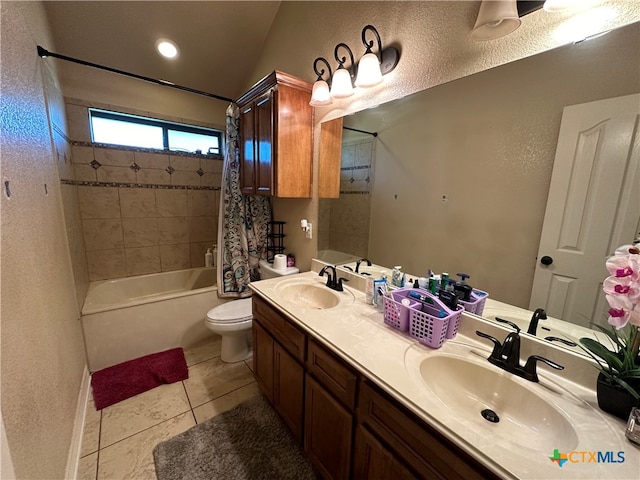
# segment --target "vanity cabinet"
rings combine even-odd
[[[354,458],[354,478],[397,478],[413,478],[453,480],[488,479],[497,479],[498,477],[468,455],[368,381],[363,380],[358,397],[358,426]],[[393,472],[393,476],[378,477],[379,470]]]
[[[312,194],[313,124],[313,109],[309,104],[312,85],[306,81],[279,71],[275,71],[259,82],[236,101],[240,110],[239,126],[240,146],[240,186],[243,194],[260,195],[268,195],[286,198],[311,198]]]
[[[253,367],[254,375],[260,388],[292,432],[296,439],[301,443],[303,431],[304,381],[304,369],[303,364],[306,341],[305,335],[265,302],[254,296],[252,305],[254,319],[252,327],[253,331]]]

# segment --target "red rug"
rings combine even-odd
[[[152,354],[115,365],[93,373],[91,382],[94,400],[97,410],[99,410],[139,394],[163,384],[174,383],[188,378],[188,369],[182,348],[175,348],[166,351]]]

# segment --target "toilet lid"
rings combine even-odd
[[[252,309],[251,298],[246,298],[244,299],[234,300],[225,303],[210,310],[207,314],[208,319],[217,322],[237,322],[252,319]]]

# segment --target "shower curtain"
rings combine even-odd
[[[272,217],[269,197],[242,195],[239,182],[240,147],[239,142],[239,110],[237,105],[233,103],[226,110],[226,143],[222,182],[218,229],[218,243],[220,252],[217,273],[218,297],[248,297],[252,294],[248,287],[250,281],[259,279],[258,263],[260,259],[266,259],[268,224]]]

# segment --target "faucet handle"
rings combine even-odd
[[[492,352],[490,356],[490,358],[499,358],[501,349],[502,349],[502,345],[500,341],[497,339],[485,333],[480,331],[476,331],[475,333],[479,336],[490,340],[494,343],[494,347]]]
[[[335,286],[335,290],[338,291],[343,291],[343,281],[346,282],[350,281],[347,278],[341,277],[336,281]]]
[[[502,323],[507,324],[516,330],[516,331],[518,334],[521,330],[519,326],[513,322],[503,319],[499,317],[494,317],[496,321]]]
[[[544,357],[537,355],[531,355],[528,359],[524,367],[524,378],[531,381],[535,382],[539,382],[536,365],[537,361],[542,362],[553,368],[557,370],[563,370],[565,366],[562,366]]]

